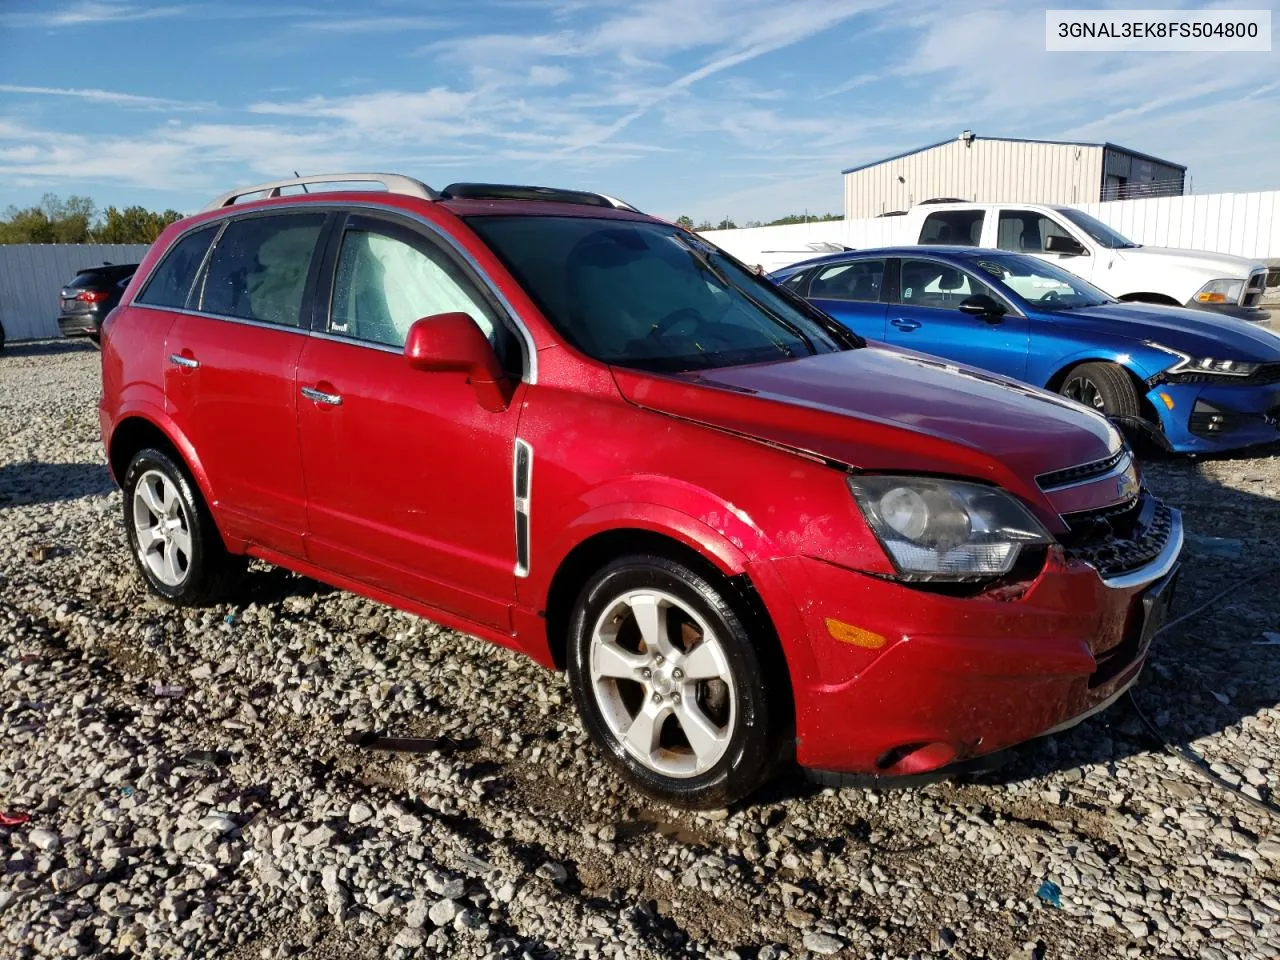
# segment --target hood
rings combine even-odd
[[[1130,248],[1121,248],[1111,251],[1127,262],[1143,265],[1148,261],[1158,261],[1167,267],[1173,265],[1169,261],[1176,261],[1176,266],[1182,269],[1198,269],[1206,272],[1206,279],[1245,279],[1255,270],[1264,267],[1261,262],[1226,254],[1204,251],[1145,246]]]
[[[926,356],[873,346],[794,360],[666,376],[625,369],[614,370],[619,388],[629,401],[654,410],[817,455],[854,468],[969,476],[1010,488],[1032,502],[1043,502],[1035,481],[1036,475],[1106,458],[1120,447],[1121,438],[1105,419],[1055,395]]]
[[[1097,321],[1107,321],[1105,333],[1137,341],[1152,341],[1194,356],[1212,356],[1216,358],[1267,363],[1280,361],[1280,335],[1268,324],[1257,324],[1227,315],[1196,309],[1137,303],[1118,303],[1053,312],[1054,322],[1074,324],[1093,341],[1103,332]]]

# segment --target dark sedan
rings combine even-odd
[[[72,281],[60,290],[60,311],[58,322],[62,336],[87,336],[97,342],[102,321],[119,302],[125,286],[137,268],[138,264],[105,264],[101,266],[81,269]]]

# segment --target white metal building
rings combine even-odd
[[[873,217],[903,211],[925,200],[946,198],[979,202],[1017,201],[1062,204],[1078,204],[1143,197],[1183,195],[1187,167],[1108,143],[1053,142],[978,136],[966,130],[959,137],[920,148],[870,164],[843,170],[845,219]]]

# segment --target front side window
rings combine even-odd
[[[906,259],[902,261],[901,302],[909,306],[956,309],[962,301],[977,294],[995,295],[991,288],[966,272],[952,265],[936,261]]]
[[[1028,302],[1044,308],[1057,309],[1069,309],[1099,305],[1113,301],[1107,294],[1064,269],[1031,256],[1012,254],[982,256],[973,260],[973,266]]]
[[[362,229],[346,229],[338,261],[329,330],[368,342],[402,348],[411,325],[421,318],[449,312],[466,312],[497,349],[500,325],[487,303],[455,265],[431,244]]]
[[[1071,208],[1056,208],[1059,213],[1090,236],[1096,242],[1102,247],[1110,249],[1133,248],[1140,246],[1095,218],[1081,211]]]
[[[929,214],[924,220],[918,242],[922,245],[959,245],[976,246],[980,243],[984,214],[984,210],[948,210]]]
[[[833,265],[819,271],[814,277],[809,295],[816,299],[825,299],[864,302],[877,302],[880,298],[885,267],[885,260],[862,260]]]
[[[1051,236],[1060,236],[1075,240],[1068,231],[1052,218],[1032,211],[1004,210],[999,214],[997,243],[998,249],[1016,252],[1038,253],[1044,251],[1046,239]]]
[[[532,216],[475,216],[467,222],[505,264],[560,334],[577,349],[601,362],[656,371],[676,372],[792,358],[852,348],[861,342],[818,311],[795,299],[694,235],[669,224],[608,218]]]
[[[326,215],[321,212],[250,217],[229,223],[213,251],[199,297],[198,309],[209,313],[291,327],[300,327],[304,292],[313,255]]]
[[[180,310],[185,306],[194,281],[220,225],[215,224],[194,231],[181,238],[169,251],[152,275],[145,288],[137,298],[137,303]]]

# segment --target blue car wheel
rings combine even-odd
[[[1141,406],[1136,388],[1126,371],[1118,365],[1100,362],[1090,362],[1077,365],[1066,374],[1060,391],[1062,395],[1122,421],[1141,418]]]

